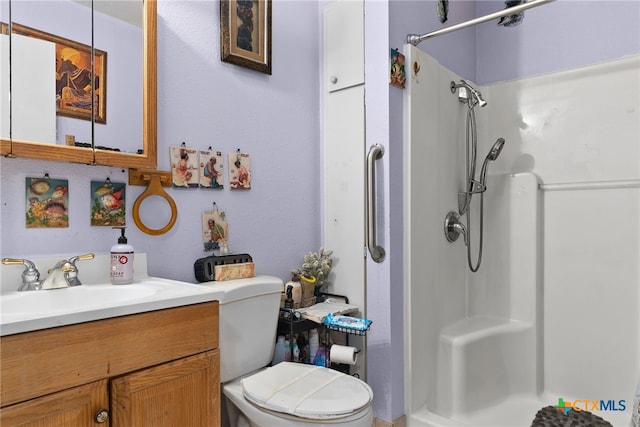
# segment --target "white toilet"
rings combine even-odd
[[[274,351],[280,302],[280,294],[283,288],[283,280],[268,276],[258,276],[253,278],[218,282],[209,282],[202,285],[215,288],[223,293],[220,299],[220,377],[230,426],[235,427],[305,427],[338,426],[371,427],[373,420],[371,405],[373,394],[369,386],[357,378],[323,367],[298,363],[284,362],[268,368]]]

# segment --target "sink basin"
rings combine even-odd
[[[132,284],[124,286],[104,285],[91,285],[49,290],[18,292],[3,294],[0,299],[0,312],[3,320],[12,318],[28,316],[38,313],[58,313],[65,312],[72,308],[79,310],[83,310],[131,301],[151,296],[160,290],[155,287]]]

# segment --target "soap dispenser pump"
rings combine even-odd
[[[126,227],[111,227],[114,229],[121,229],[121,235],[118,239],[118,243],[111,247],[110,278],[111,283],[115,285],[128,284],[133,283],[133,276],[134,248],[127,243],[127,239],[125,235],[125,231]]]

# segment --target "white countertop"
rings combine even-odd
[[[187,305],[219,300],[222,293],[214,288],[186,282],[146,276],[146,255],[135,253],[136,258],[134,282],[129,285],[110,285],[101,271],[108,271],[104,265],[109,256],[96,256],[95,260],[78,262],[79,276],[83,282],[82,286],[61,289],[18,292],[14,290],[8,291],[7,281],[11,281],[13,287],[8,289],[16,289],[20,282],[5,274],[1,275],[3,291],[0,295],[0,335],[2,336],[97,320]],[[18,272],[18,279],[23,269],[19,266],[0,266],[3,270],[12,267]],[[44,278],[47,270],[33,260]],[[47,266],[52,261],[46,260]]]

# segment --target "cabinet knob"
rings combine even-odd
[[[109,414],[108,410],[104,409],[100,409],[95,415],[95,421],[98,423],[103,423],[107,422],[109,418]]]
[[[332,84],[336,84],[338,82],[338,78],[336,76],[332,76],[330,77],[330,81]]]

